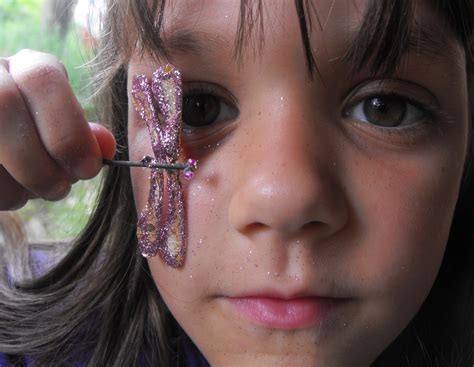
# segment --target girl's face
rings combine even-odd
[[[318,69],[312,82],[308,76],[299,25],[292,1],[263,1],[263,35],[256,21],[253,35],[245,48],[241,66],[232,56],[239,18],[240,1],[172,1],[165,13],[165,36],[172,50],[170,61],[182,72],[185,98],[184,111],[183,156],[199,159],[197,175],[184,186],[188,225],[188,252],[183,268],[170,268],[157,256],[148,260],[156,285],[174,316],[213,366],[368,366],[396,337],[412,319],[430,291],[443,258],[459,188],[467,148],[468,122],[465,59],[462,49],[427,3],[418,2],[416,11],[418,44],[403,60],[402,66],[391,76],[371,77],[367,70],[354,75],[341,59],[362,22],[366,1],[315,1],[311,42]],[[129,112],[130,158],[136,160],[153,153],[147,129],[131,106]],[[145,206],[149,189],[148,170],[132,170],[135,200],[139,211]],[[151,57],[134,56],[129,65],[129,83],[136,73],[151,74],[158,66]]]

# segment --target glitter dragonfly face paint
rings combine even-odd
[[[150,190],[147,204],[139,216],[137,227],[137,237],[140,250],[144,257],[152,257],[159,254],[166,264],[176,268],[183,265],[186,253],[186,227],[182,188],[179,178],[179,171],[151,169],[150,180]],[[182,91],[181,73],[173,66],[168,64],[154,71],[151,82],[142,73],[133,77],[131,94],[133,105],[140,116],[146,123],[151,139],[152,148],[157,162],[172,164],[177,161],[180,150]],[[185,170],[184,177],[188,178],[192,177],[192,170]],[[195,168],[196,162],[190,158],[187,163]],[[166,196],[166,204],[163,203]]]

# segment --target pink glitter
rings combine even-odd
[[[182,189],[179,177],[179,172],[152,169],[150,176],[150,191],[147,204],[139,216],[137,227],[137,235],[139,247],[143,256],[147,258],[155,256],[159,254],[166,264],[176,268],[182,266],[184,262],[186,251],[185,215]],[[133,78],[131,95],[134,107],[146,124],[151,138],[152,147],[156,161],[172,164],[177,161],[180,150],[182,94],[182,85],[180,72],[173,66],[168,64],[155,71],[151,83],[144,74],[137,75]],[[164,188],[166,188],[167,202],[167,208],[163,204]]]

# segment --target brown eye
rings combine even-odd
[[[205,90],[200,90],[197,88],[184,94],[182,110],[182,119],[184,125],[190,128],[203,128],[222,121],[232,120],[238,117],[238,113],[237,109],[228,103],[221,97]]]
[[[220,102],[217,97],[210,95],[193,95],[184,98],[182,114],[183,122],[188,125],[194,127],[199,127],[206,126],[213,123],[219,115],[221,108]]]
[[[391,95],[381,95],[368,97],[358,103],[346,112],[347,116],[372,124],[378,127],[387,128],[393,128],[401,126],[405,126],[415,124],[426,117],[426,112],[421,108],[410,102],[401,96]]]
[[[399,126],[403,121],[407,113],[407,104],[399,98],[389,97],[382,96],[384,97],[376,97],[367,99],[363,105],[363,110],[369,122],[379,126],[388,127],[392,127]]]

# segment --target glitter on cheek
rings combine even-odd
[[[145,257],[152,257],[159,254],[165,263],[172,267],[179,267],[183,265],[186,253],[186,228],[182,186],[177,172],[152,169],[150,176],[150,190],[147,203],[139,216],[137,227],[137,237],[141,253]],[[132,82],[132,104],[139,115],[146,123],[156,161],[160,162],[173,163],[177,161],[180,151],[182,91],[181,75],[177,69],[169,64],[154,71],[151,83],[145,75],[136,75]],[[164,208],[163,198],[166,193],[167,204]]]

